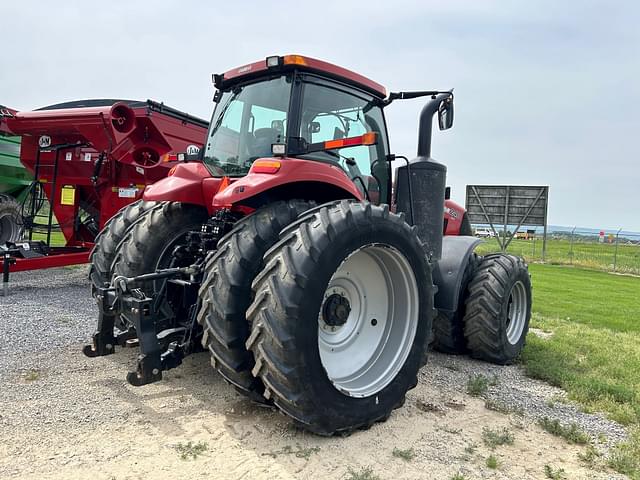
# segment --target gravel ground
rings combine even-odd
[[[33,353],[54,352],[58,348],[86,341],[92,333],[96,316],[96,307],[90,295],[87,278],[87,266],[12,273],[10,279],[9,293],[7,297],[0,296],[0,379],[12,370],[25,368],[24,360]]]
[[[89,292],[85,267],[13,274],[9,297],[0,297],[0,392],[3,408],[0,414],[0,477],[7,475],[22,478],[74,478],[99,465],[97,472],[111,472],[95,478],[161,478],[158,462],[166,469],[186,468],[184,463],[171,463],[176,439],[214,441],[217,452],[203,462],[230,474],[222,478],[320,478],[345,478],[347,465],[373,464],[383,478],[426,478],[419,473],[432,469],[433,478],[449,478],[458,471],[470,478],[544,478],[542,467],[553,460],[567,470],[570,478],[624,478],[607,471],[584,471],[576,458],[577,448],[543,432],[535,421],[545,416],[567,424],[575,422],[592,437],[600,451],[626,437],[624,428],[600,415],[586,414],[566,400],[564,391],[526,377],[518,366],[500,367],[461,357],[432,354],[405,406],[395,412],[389,421],[346,439],[323,439],[292,429],[287,419],[271,410],[256,407],[239,396],[210,370],[206,353],[190,356],[182,367],[166,373],[165,381],[138,389],[124,383],[125,373],[132,365],[138,351],[126,349],[106,358],[86,359],[79,350],[87,342],[93,330],[97,311]],[[482,448],[482,430],[485,425],[515,429],[517,452],[496,454],[503,465],[498,471],[487,470],[483,456],[492,453]],[[519,414],[508,415],[486,410],[484,400],[466,395],[467,379],[479,373],[493,380],[486,397]],[[408,443],[414,447],[417,457],[410,467],[374,453]],[[289,455],[292,442],[310,450],[303,455]],[[315,459],[312,453],[323,449],[322,459]],[[470,445],[481,445],[470,455]]]

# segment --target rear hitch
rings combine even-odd
[[[123,347],[139,344],[140,350],[135,370],[128,372],[126,379],[132,386],[141,386],[162,380],[162,372],[179,366],[185,356],[189,355],[197,347],[194,332],[198,327],[196,319],[197,308],[195,304],[189,309],[187,324],[175,325],[157,332],[157,326],[162,323],[163,316],[158,307],[156,298],[147,296],[140,288],[128,288],[131,284],[160,279],[173,279],[186,290],[185,295],[192,300],[197,297],[199,282],[191,282],[177,278],[183,275],[194,275],[200,272],[199,264],[188,267],[166,269],[132,278],[116,277],[111,286],[99,288],[95,296],[99,308],[98,327],[92,338],[92,344],[83,347],[83,353],[90,358],[114,354],[116,345]],[[116,322],[120,317],[126,321],[121,323],[131,325],[127,331],[115,333]]]

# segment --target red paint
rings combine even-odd
[[[211,199],[218,190],[219,186],[224,177],[211,177],[209,172],[202,163],[190,163],[177,164],[172,175],[146,187],[143,196],[144,200],[151,201],[173,201],[205,206],[211,212],[212,210]]]
[[[304,59],[305,65],[294,64],[278,67],[282,69],[294,69],[320,72],[321,73],[344,79],[359,85],[377,96],[383,97],[387,97],[387,91],[385,87],[378,83],[364,76],[352,71],[336,65],[320,60],[309,57],[295,55]],[[268,70],[266,64],[266,59],[242,66],[228,71],[224,73],[224,81],[252,76],[258,73]]]
[[[88,249],[79,252],[69,253],[57,253],[55,248],[50,255],[25,259],[17,258],[15,264],[10,265],[10,272],[16,272],[30,270],[34,270],[58,267],[88,263],[91,248],[86,248]]]
[[[43,135],[50,136],[52,145],[67,144],[89,144],[83,147],[74,146],[60,150],[56,191],[52,193],[53,169],[56,152],[43,150],[40,154],[40,170],[38,176],[49,199],[53,199],[53,210],[68,246],[94,241],[94,234],[82,226],[76,231],[74,224],[78,214],[80,201],[97,209],[100,229],[121,208],[141,197],[145,187],[167,176],[168,172],[177,163],[163,161],[169,154],[186,151],[189,144],[201,147],[206,135],[206,127],[196,122],[187,122],[143,103],[131,107],[123,103],[117,103],[112,106],[52,109],[27,112],[10,112],[15,116],[2,118],[2,131],[22,136],[20,160],[27,169],[34,175],[39,138]],[[75,201],[72,206],[60,203],[63,186],[72,186],[75,190]],[[96,183],[92,183],[96,161],[102,151],[106,155]],[[134,198],[119,195],[119,188],[137,188]],[[54,263],[74,260],[65,253],[50,266],[66,265],[71,263]],[[36,259],[34,265],[47,264],[45,260]]]
[[[217,208],[236,204],[275,187],[301,182],[315,182],[332,185],[343,190],[346,198],[354,198],[362,200],[363,196],[348,176],[341,168],[322,162],[292,158],[280,158],[272,160],[281,161],[281,167],[275,174],[261,173],[255,173],[252,168],[246,176],[240,178],[214,196],[212,205]]]
[[[444,214],[446,222],[446,226],[445,235],[450,235],[455,236],[460,235],[460,231],[463,217],[465,213],[465,208],[449,199],[445,200],[445,201],[445,209]]]

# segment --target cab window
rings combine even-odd
[[[378,136],[378,143],[370,146],[355,146],[311,153],[304,156],[321,161],[328,161],[339,165],[352,180],[358,189],[374,203],[386,202],[389,173],[389,167],[386,161],[387,145],[386,133],[381,109],[365,94],[355,93],[319,83],[308,83],[304,84],[300,128],[300,137],[309,144],[358,136],[368,132],[376,132]]]

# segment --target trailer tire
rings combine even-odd
[[[111,280],[113,271],[113,262],[116,256],[119,245],[132,225],[137,221],[157,203],[155,202],[147,202],[142,200],[138,200],[120,209],[112,218],[108,220],[104,227],[99,233],[96,238],[94,247],[91,252],[90,257],[90,264],[89,277],[92,287],[92,295],[95,295],[96,288],[104,286],[109,284]]]
[[[3,245],[7,242],[17,242],[21,240],[24,228],[21,205],[11,196],[2,194],[0,197],[0,245]]]
[[[389,212],[388,207],[344,200],[325,205],[302,217],[284,230],[279,241],[264,255],[265,267],[253,283],[255,298],[247,313],[252,329],[247,345],[255,357],[254,375],[262,380],[265,387],[264,395],[301,427],[320,435],[347,433],[387,419],[393,410],[404,403],[406,392],[417,384],[417,375],[424,357],[435,311],[432,271],[415,230],[404,222],[403,217]],[[359,358],[350,356],[357,350]]]
[[[469,284],[469,294],[466,301],[466,311],[464,319],[464,329],[468,348],[472,357],[501,365],[513,363],[516,359],[524,346],[531,315],[531,283],[527,266],[522,258],[505,254],[486,255],[480,263]]]
[[[138,222],[134,223],[122,240],[113,263],[113,276],[133,277],[171,266],[187,266],[185,265],[170,265],[175,247],[185,240],[186,235],[193,230],[200,230],[202,224],[206,222],[208,214],[205,208],[197,205],[175,202],[159,202],[143,215]],[[145,294],[150,296],[158,289],[161,282],[147,282],[139,284],[130,284],[129,288],[140,288]],[[163,325],[157,325],[156,329],[162,329]]]
[[[466,301],[468,294],[468,286],[480,260],[476,254],[472,253],[467,264],[464,271],[459,294],[456,312],[440,311],[434,320],[434,340],[432,346],[434,349],[443,353],[456,355],[466,353],[466,340],[464,332],[464,316],[466,309]]]
[[[201,305],[197,320],[204,327],[203,346],[210,351],[212,365],[221,375],[239,391],[255,401],[262,403],[267,402],[262,393],[264,388],[260,380],[254,377],[251,373],[254,363],[253,355],[245,346],[250,330],[246,317],[246,312],[252,300],[252,282],[263,267],[263,255],[278,239],[281,230],[315,204],[300,200],[280,201],[267,205],[239,221],[228,234],[221,238],[217,245],[217,251],[207,262],[203,281],[199,294]]]

